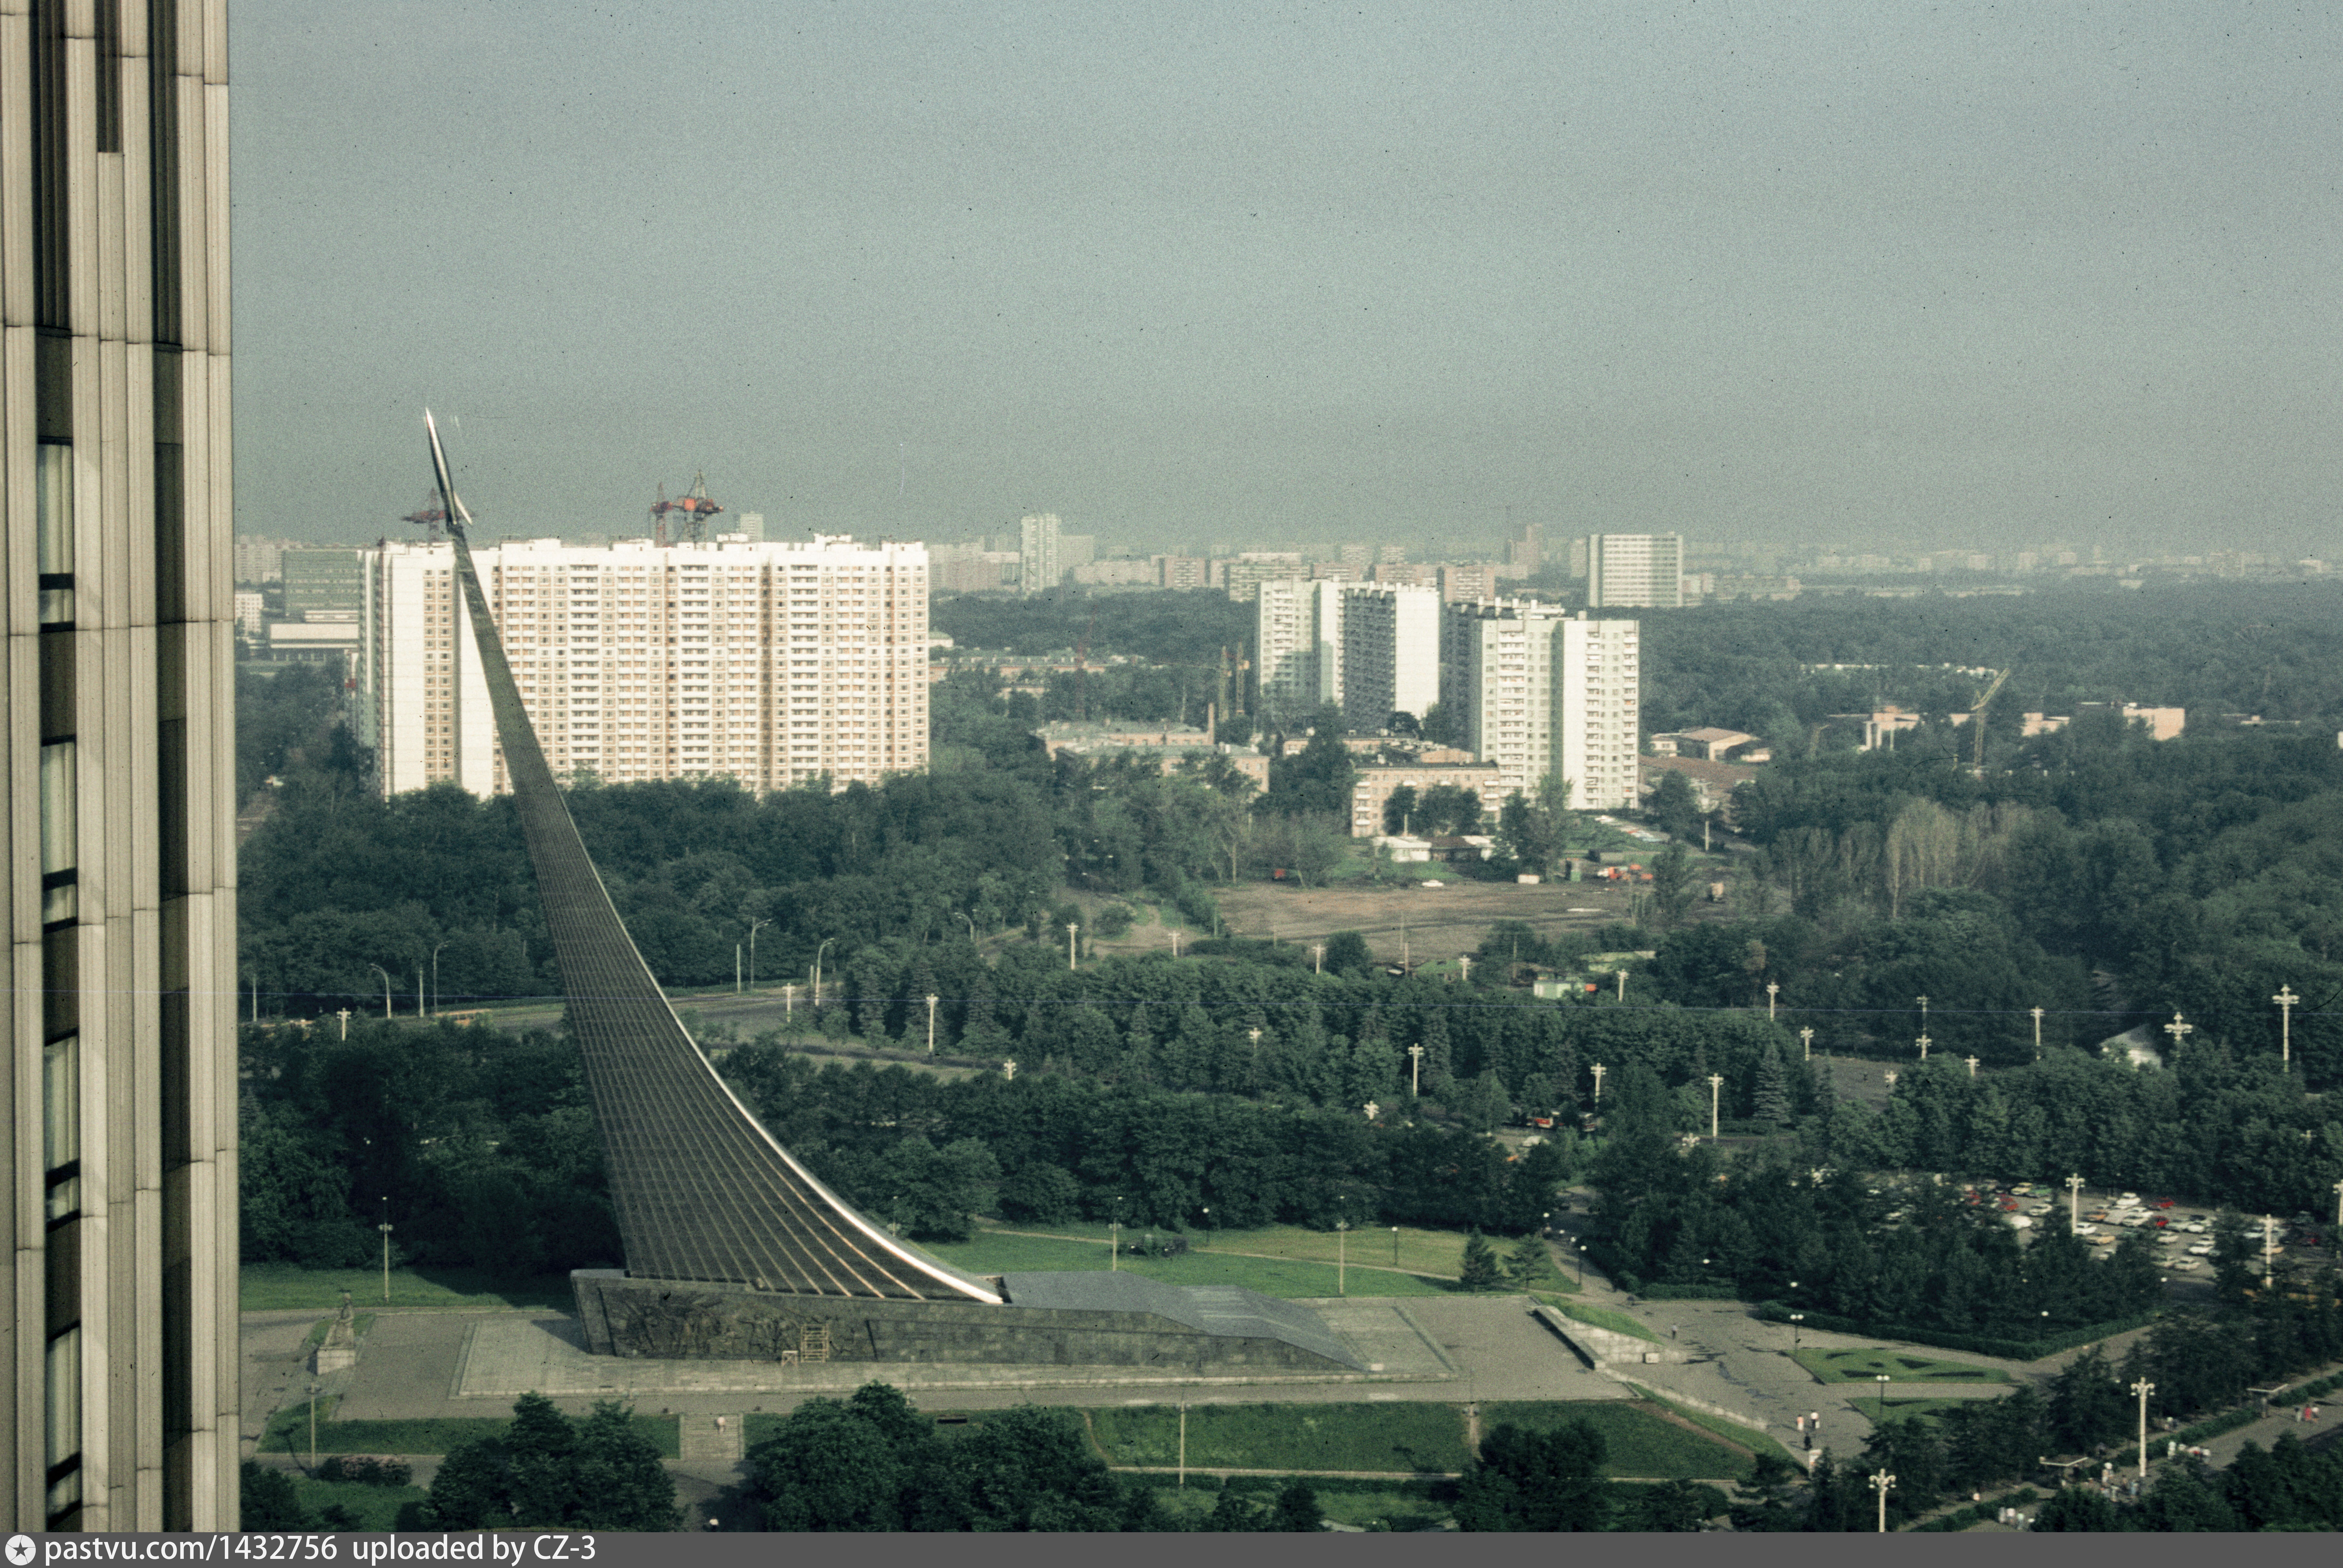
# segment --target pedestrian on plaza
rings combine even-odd
[[[1671,1337],[1672,1341],[1677,1339],[1678,1335],[1678,1326],[1671,1324]]]

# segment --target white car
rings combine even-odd
[[[2029,1215],[2038,1218],[2046,1216],[2055,1211],[2056,1205],[2049,1202],[2043,1202],[2029,1206],[2025,1211]]]
[[[2117,1202],[2120,1206],[2130,1207],[2138,1206],[2141,1201],[2139,1195],[2136,1192],[2127,1191],[2119,1195]]]
[[[2159,1244],[2167,1245],[2178,1245],[2179,1239],[2178,1235],[2171,1231],[2166,1230],[2157,1233],[2156,1239]]]
[[[2201,1265],[2194,1259],[2185,1257],[2172,1260],[2167,1265],[2172,1269],[2181,1271],[2193,1271]]]
[[[2033,1228],[2034,1221],[2024,1214],[2009,1214],[2005,1217],[2014,1229],[2023,1230]]]
[[[2197,1243],[2189,1246],[2187,1250],[2189,1255],[2196,1257],[2209,1257],[2215,1250],[2210,1243]]]
[[[2178,1229],[2192,1234],[2202,1234],[2207,1232],[2208,1228],[2206,1221],[2192,1220],[2183,1223]]]
[[[2097,1235],[2097,1226],[2087,1222],[2073,1226],[2072,1234],[2087,1237]]]

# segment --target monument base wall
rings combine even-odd
[[[631,1278],[618,1271],[576,1271],[571,1276],[588,1349],[594,1353],[634,1358],[776,1361],[789,1362],[912,1362],[1221,1371],[1238,1369],[1353,1375],[1365,1370],[1309,1310],[1253,1296],[1263,1311],[1229,1312],[1217,1298],[1252,1292],[1217,1292],[1208,1314],[1192,1310],[1190,1292],[1129,1275],[1010,1276],[1012,1293],[1022,1278],[1036,1295],[1058,1294],[1041,1282],[1074,1279],[1081,1293],[1111,1304],[1076,1307],[866,1299],[775,1293],[723,1284]],[[1200,1325],[1198,1316],[1237,1327]]]

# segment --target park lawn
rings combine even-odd
[[[1754,1452],[1767,1452],[1793,1462],[1798,1462],[1785,1446],[1768,1433],[1672,1402],[1643,1386],[1630,1383],[1638,1394],[1669,1410],[1694,1424]]]
[[[1569,1318],[1594,1327],[1654,1342],[1659,1342],[1656,1333],[1639,1322],[1617,1311],[1577,1302],[1554,1301],[1547,1302]]]
[[[1187,1415],[1186,1454],[1188,1464],[1252,1469],[1447,1473],[1460,1471],[1466,1461],[1463,1412],[1454,1405],[1420,1402],[1381,1402],[1370,1403],[1191,1404]],[[1169,1468],[1178,1462],[1179,1413],[1173,1405],[1096,1408],[1088,1412],[1096,1445],[1112,1465]]]
[[[385,1301],[381,1270],[309,1270],[288,1264],[245,1264],[240,1271],[240,1310],[246,1312],[308,1308],[329,1313],[338,1310],[344,1291],[373,1311],[482,1311],[574,1310],[575,1295],[566,1274],[499,1281],[481,1271],[461,1268],[392,1269],[388,1301]]]
[[[1483,1402],[1480,1412],[1483,1434],[1503,1422],[1539,1432],[1551,1431],[1576,1419],[1587,1422],[1604,1437],[1606,1447],[1605,1474],[1660,1480],[1738,1479],[1749,1473],[1749,1462],[1722,1443],[1674,1424],[1641,1401],[1611,1400],[1585,1402]]]
[[[314,1519],[327,1506],[340,1505],[357,1517],[359,1529],[370,1532],[388,1532],[393,1528],[398,1510],[405,1503],[427,1501],[427,1492],[414,1486],[386,1487],[353,1483],[325,1483],[295,1475],[295,1491],[299,1506]]]
[[[1794,1359],[1823,1382],[1874,1382],[1883,1372],[1894,1382],[2000,1382],[2008,1381],[2008,1374],[1997,1369],[1885,1349],[1828,1349],[1802,1347]]]
[[[1216,1251],[1193,1251],[1170,1259],[1123,1256],[1119,1266],[1141,1276],[1179,1285],[1236,1286],[1283,1300],[1333,1297],[1337,1294],[1337,1271],[1333,1263],[1242,1257]],[[929,1244],[926,1249],[958,1268],[981,1274],[1023,1271],[1104,1271],[1109,1259],[1103,1236],[1094,1241],[1071,1237],[1011,1235],[982,1231],[970,1242]],[[1410,1273],[1356,1267],[1344,1271],[1343,1293],[1353,1296],[1432,1296],[1449,1293],[1446,1282]]]
[[[318,1401],[316,1452],[322,1454],[443,1455],[466,1443],[502,1435],[511,1422],[507,1417],[454,1417],[404,1420],[336,1420],[337,1395]],[[281,1407],[271,1419],[258,1446],[260,1451],[306,1456],[309,1451],[309,1401]],[[634,1414],[632,1425],[669,1459],[680,1454],[678,1417]]]

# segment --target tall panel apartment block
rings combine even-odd
[[[1350,729],[1370,733],[1385,728],[1393,714],[1403,711],[1420,719],[1439,699],[1441,593],[1433,588],[1376,583],[1342,585],[1341,600],[1342,700]]]
[[[618,782],[725,775],[759,792],[828,780],[836,788],[924,768],[928,760],[928,556],[920,544],[860,544],[841,535],[759,544],[736,538],[662,547],[633,539],[606,548],[568,547],[550,538],[473,550],[473,557],[531,721],[555,772]],[[358,676],[364,727],[371,730],[381,789],[391,794],[447,780],[481,795],[510,792],[451,544],[417,542],[368,550]]]
[[[1683,604],[1682,581],[1684,557],[1683,535],[1588,535],[1586,545],[1589,608],[1680,608]]]
[[[5,1084],[5,1412],[0,1412],[7,1532],[236,1529],[238,1419],[233,663],[226,0],[155,0],[146,5],[0,0],[0,582],[6,593],[0,754],[6,769],[7,978],[14,1050]]]
[[[1446,607],[1443,623],[1440,699],[1465,723],[1465,746],[1497,769],[1496,804],[1515,789],[1530,795],[1548,773],[1572,783],[1574,808],[1599,810],[1626,809],[1636,804],[1639,739],[1639,626],[1628,620],[1599,620],[1539,602],[1496,599]]]

